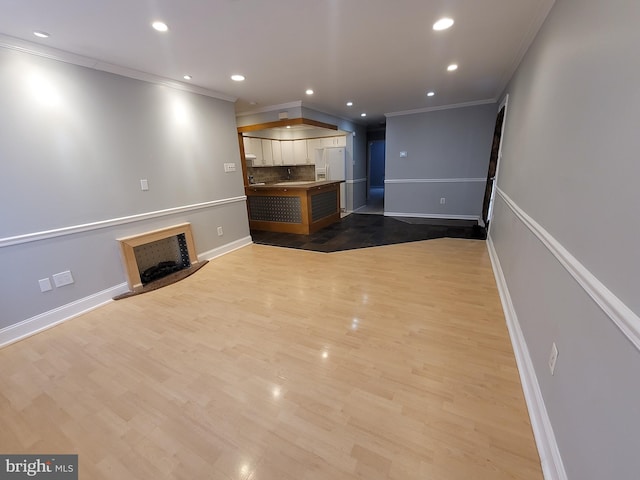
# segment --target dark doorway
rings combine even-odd
[[[369,213],[384,214],[384,190],[385,168],[385,150],[386,144],[385,140],[375,140],[369,142],[369,151],[367,204],[365,208],[358,210],[358,213]]]
[[[500,151],[506,105],[504,105],[500,110],[497,117],[494,129],[493,140],[489,165],[486,185],[483,203],[482,217],[487,231],[492,215],[492,211],[497,168],[500,157]]]

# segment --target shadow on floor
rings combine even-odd
[[[363,214],[373,214],[384,215],[384,187],[370,187],[369,193],[366,205],[359,208],[354,211],[354,213]]]
[[[354,213],[345,217],[340,221],[311,235],[302,235],[251,230],[251,235],[255,244],[259,244],[294,248],[328,253],[338,251],[432,239],[447,237],[482,240],[486,240],[486,231],[474,221],[464,220],[449,220],[415,219],[405,218],[399,219],[370,214],[362,215]]]

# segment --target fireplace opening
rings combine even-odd
[[[121,251],[130,291],[114,298],[119,299],[153,290],[180,280],[190,275],[205,265],[207,261],[198,261],[190,223],[177,225],[132,236],[118,239]]]
[[[141,280],[143,286],[149,283],[191,266],[188,253],[185,233],[176,235],[159,240],[134,247],[134,253]]]

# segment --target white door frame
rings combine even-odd
[[[507,93],[500,103],[497,112],[499,113],[502,108],[504,108],[504,114],[501,129],[500,140],[497,157],[496,170],[493,182],[491,195],[489,203],[487,219],[489,224],[487,231],[487,235],[488,237],[492,224],[493,210],[497,186],[498,184],[498,179],[502,157],[502,152],[508,107],[509,94]]]

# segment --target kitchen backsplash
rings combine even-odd
[[[272,183],[290,180],[293,181],[311,181],[315,180],[315,165],[299,165],[297,166],[249,167],[247,167],[247,172],[248,176],[253,176],[253,183]],[[292,171],[289,178],[288,176],[288,170]]]

